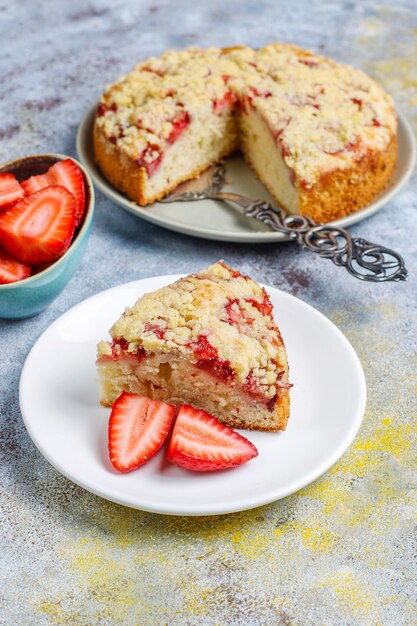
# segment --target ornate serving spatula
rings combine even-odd
[[[393,250],[358,237],[352,238],[346,229],[330,225],[320,225],[310,218],[304,216],[287,214],[283,209],[274,207],[266,201],[249,199],[239,194],[220,191],[225,183],[225,165],[218,163],[207,170],[197,179],[184,183],[160,202],[166,203],[184,201],[194,201],[208,199],[224,200],[243,215],[261,220],[275,230],[288,236],[304,248],[317,253],[322,257],[331,259],[335,265],[344,266],[350,274],[361,280],[375,282],[398,281],[407,280],[407,273],[402,256]]]

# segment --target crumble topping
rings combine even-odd
[[[294,172],[293,181],[308,190],[324,172],[351,167],[371,150],[383,151],[396,131],[397,122],[392,100],[379,85],[360,70],[338,63],[294,46],[275,43],[258,50],[243,46],[228,50],[191,48],[180,51],[170,51],[139,64],[128,74],[106,89],[98,109],[97,123],[109,140],[128,156],[145,167],[150,177],[162,159],[163,153],[180,135],[175,120],[187,118],[187,124],[197,123],[216,129],[216,117],[229,113],[231,109],[240,110],[243,116],[250,107],[256,110],[268,126],[287,165]]]
[[[183,357],[198,367],[229,384],[242,386],[245,391],[257,399],[262,398],[272,406],[280,389],[288,389],[286,355],[281,337],[272,317],[272,306],[265,290],[252,280],[219,261],[199,273],[190,275],[152,293],[146,294],[132,307],[127,309],[110,331],[113,340],[113,344],[99,343],[99,356],[111,357],[118,345],[129,354],[173,353],[179,358]]]

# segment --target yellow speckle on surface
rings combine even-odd
[[[373,612],[373,620],[378,614],[378,608],[376,600],[373,596],[372,591],[368,585],[364,585],[354,577],[352,573],[340,573],[327,580],[322,582],[322,585],[329,587],[336,595],[344,612],[349,614],[353,617],[365,620],[371,611]]]
[[[323,529],[316,527],[306,527],[301,530],[303,546],[316,552],[330,552],[337,548],[340,538],[336,535],[328,530]]]

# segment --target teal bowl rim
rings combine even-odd
[[[70,255],[79,244],[84,234],[87,234],[93,218],[94,213],[95,197],[93,182],[85,166],[72,156],[59,153],[46,153],[42,154],[20,158],[1,164],[0,169],[8,167],[12,168],[14,164],[17,164],[29,158],[33,159],[54,158],[58,161],[70,158],[76,163],[81,170],[89,190],[89,201],[82,225],[74,240],[64,254],[47,268],[33,275],[21,280],[12,283],[0,284],[0,292],[11,289],[17,289],[22,286],[26,286],[40,278],[55,270],[57,266],[65,261],[66,257]]]

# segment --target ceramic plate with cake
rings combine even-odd
[[[351,223],[373,212],[389,199],[410,174],[413,158],[413,140],[407,122],[397,115],[391,97],[373,80],[361,71],[294,46],[276,43],[259,50],[243,46],[227,49],[191,49],[167,52],[143,62],[106,89],[98,105],[85,118],[80,128],[77,143],[80,156],[92,170],[99,187],[125,208],[145,218],[173,229],[210,238],[250,241],[282,240],[282,235],[269,232],[253,220],[235,217],[222,203],[209,202],[161,205],[157,202],[181,183],[197,176],[215,162],[239,151],[243,158],[234,161],[229,176],[236,190],[250,197],[274,201],[292,213],[306,215],[319,222]],[[254,175],[246,180],[248,166]]]
[[[335,463],[350,444],[362,421],[366,398],[365,380],[359,359],[346,338],[327,318],[305,303],[274,288],[262,286],[220,261],[187,277],[165,276],[139,280],[100,293],[75,306],[52,324],[37,341],[24,364],[20,386],[20,406],[27,430],[44,457],[70,480],[109,500],[139,509],[168,514],[193,515],[220,514],[252,508],[282,498],[313,481]],[[188,404],[211,413],[224,427],[233,427],[258,449],[245,464],[218,471],[188,471],[168,461],[164,447],[136,471],[120,473],[109,456],[109,419],[112,402],[126,393],[147,396],[158,408],[166,401],[173,406]],[[189,430],[193,422],[192,412],[188,411]]]

